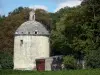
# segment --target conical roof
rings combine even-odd
[[[16,31],[15,34],[18,35],[49,35],[49,34],[48,30],[44,27],[44,25],[36,21],[26,21],[28,22],[24,22]]]

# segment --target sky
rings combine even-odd
[[[65,8],[63,7],[67,6],[71,7],[76,6],[81,4],[81,0],[0,0],[0,15],[7,15],[8,13],[21,6],[23,7],[27,7],[36,9],[39,8],[44,9],[50,12],[55,12],[62,8]]]

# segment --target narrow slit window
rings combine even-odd
[[[22,47],[23,44],[23,40],[20,40],[20,44]]]

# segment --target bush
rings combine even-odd
[[[66,69],[76,69],[76,59],[72,56],[66,56],[62,59],[64,60],[63,63],[64,64]]]
[[[90,52],[86,55],[85,60],[86,58],[86,63],[87,67],[94,68],[100,68],[100,50],[94,51],[96,50],[94,50]]]
[[[13,67],[13,56],[11,54],[4,52],[0,52],[0,64],[2,69],[12,69]]]

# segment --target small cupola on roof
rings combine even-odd
[[[39,22],[38,23],[35,19],[35,11],[33,9],[29,14],[29,21],[24,22],[20,27],[16,30],[15,35],[32,35],[39,36],[37,35],[46,36],[44,35],[48,36],[49,34],[48,30],[44,27],[44,25]]]

